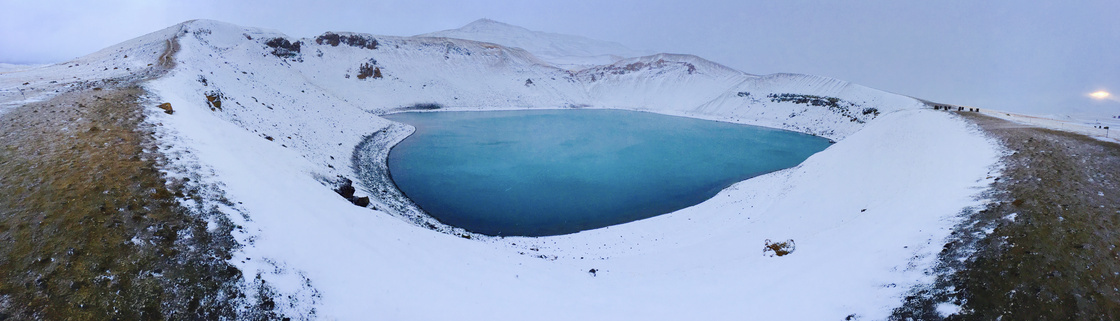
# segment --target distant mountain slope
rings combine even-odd
[[[35,68],[42,65],[30,65],[20,64],[0,63],[0,73],[15,71],[30,69]]]
[[[566,67],[592,65],[609,64],[624,58],[643,56],[651,53],[628,48],[618,43],[598,40],[577,36],[536,31],[488,19],[481,19],[459,28],[418,35],[420,37],[442,37],[463,39],[494,43],[509,47],[516,47],[524,49],[551,63]]]

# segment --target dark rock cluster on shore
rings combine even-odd
[[[367,207],[370,203],[369,197],[356,197],[355,194],[356,190],[351,179],[340,177],[340,178],[334,191],[355,205],[361,207]]]

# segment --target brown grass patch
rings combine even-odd
[[[951,302],[961,306],[961,314],[950,316],[951,320],[1106,320],[1120,319],[1120,210],[1120,145],[1096,140],[1082,135],[1033,127],[1014,125],[1004,120],[969,112],[959,112],[963,117],[978,124],[1012,152],[1001,160],[1005,167],[1000,178],[992,184],[988,204],[977,211],[966,212],[965,221],[954,230],[954,236],[939,256],[939,276],[934,286],[907,298],[903,307],[896,310],[892,319],[942,319],[935,311],[936,302]]]
[[[144,116],[138,102],[142,89],[130,87],[66,93],[49,101],[22,106],[0,116],[0,319],[95,320],[130,320],[198,318],[207,319],[235,317],[233,307],[240,271],[225,262],[235,244],[228,236],[228,229],[211,232],[206,229],[207,223],[178,205],[176,198],[187,192],[179,184],[168,185],[157,167],[160,160],[150,128],[143,127]]]

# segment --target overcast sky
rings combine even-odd
[[[480,1],[402,0],[374,1],[253,1],[219,0],[168,1],[142,0],[75,1],[47,0],[0,0],[0,63],[47,63],[64,61],[193,18],[215,19],[245,26],[272,28],[296,37],[314,36],[326,31],[348,31],[405,36],[455,28],[485,17],[535,30],[576,35],[618,42],[635,49],[694,54],[752,74],[787,72],[821,75],[847,80],[874,88],[942,102],[1025,112],[1099,112],[1120,116],[1120,101],[1092,100],[1087,94],[1101,89],[1120,93],[1120,0],[1055,1],[975,0],[910,1],[902,0],[864,1],[738,0],[720,1],[608,1],[600,0],[578,1],[496,0]]]

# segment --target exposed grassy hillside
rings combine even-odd
[[[944,245],[939,264],[940,275],[935,288],[922,290],[908,299],[907,306],[896,311],[894,319],[942,320],[935,310],[935,302],[951,302],[961,307],[961,313],[947,318],[953,320],[1111,320],[1120,318],[1120,258],[1117,247],[1120,242],[1120,149],[1118,144],[1096,140],[1087,136],[1023,125],[975,113],[961,112],[965,118],[978,124],[1012,152],[1001,160],[1005,167],[999,180],[992,185],[991,204],[970,215],[956,230],[952,241]]]
[[[234,317],[240,272],[225,261],[236,244],[229,235],[229,223],[207,230],[207,222],[180,205],[175,198],[196,195],[182,180],[167,180],[157,168],[162,160],[138,102],[143,91],[134,85],[117,88],[95,88],[66,93],[48,101],[25,105],[0,116],[0,319],[94,320],[211,319]]]

